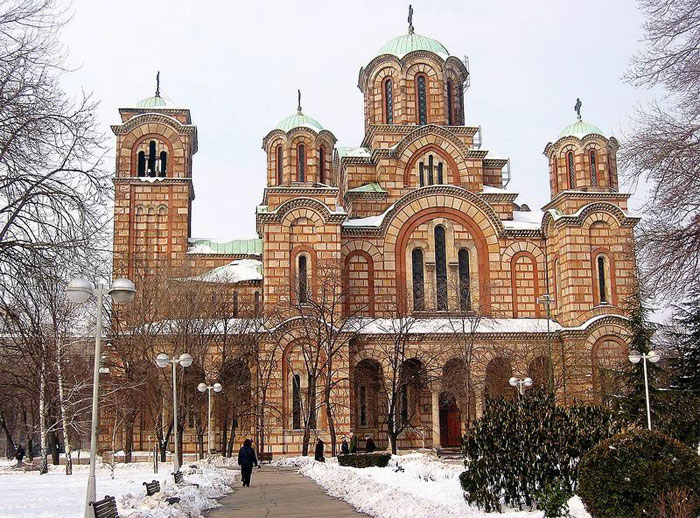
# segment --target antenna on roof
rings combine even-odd
[[[579,97],[577,100],[574,108],[577,114],[577,119],[580,120],[581,120],[581,109],[582,103]]]
[[[155,97],[160,97],[160,83],[159,76],[160,72],[158,70],[156,77],[156,88]]]
[[[414,29],[412,21],[413,17],[413,10],[412,5],[409,5],[408,23],[409,25],[408,31],[409,35],[414,33]]]
[[[298,112],[300,112],[302,111],[301,104],[301,93],[299,88],[298,91],[298,109],[297,107]]]

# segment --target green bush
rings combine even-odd
[[[386,467],[391,459],[391,453],[357,453],[359,454],[338,455],[338,462],[340,466],[346,466],[359,468],[374,467]]]
[[[466,501],[490,512],[501,511],[502,503],[514,508],[535,507],[537,503],[536,494],[557,483],[563,491],[571,493],[576,489],[577,465],[581,456],[601,440],[608,438],[621,430],[611,414],[600,408],[575,404],[569,407],[556,406],[552,396],[534,393],[519,401],[509,402],[502,399],[487,402],[484,416],[476,421],[464,441],[466,471],[459,476]]]
[[[613,437],[600,443],[584,456],[579,465],[579,484],[578,493],[592,518],[636,518],[654,516],[658,513],[659,497],[671,491],[686,488],[692,493],[700,489],[700,457],[692,450],[678,441],[659,432],[646,430],[633,430]]]
[[[537,504],[537,509],[544,511],[543,518],[559,518],[569,516],[568,511],[568,501],[573,495],[568,485],[560,480],[556,480],[545,484],[543,488],[536,492],[534,496]]]

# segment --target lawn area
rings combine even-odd
[[[216,499],[230,492],[237,472],[215,467],[202,462],[185,465],[182,469],[186,482],[199,484],[199,488],[192,486],[175,486],[172,475],[172,464],[162,462],[158,474],[154,474],[151,463],[116,464],[113,479],[108,465],[99,465],[97,471],[97,498],[101,500],[106,495],[116,496],[120,516],[135,518],[164,518],[197,517],[203,510],[218,506]],[[50,466],[49,474],[39,475],[37,471],[20,471],[6,462],[0,466],[0,518],[82,518],[89,466],[75,466],[73,475],[66,476],[64,466]],[[146,498],[143,482],[156,479],[161,482],[161,493]],[[178,496],[182,501],[172,506],[164,501],[165,496]]]

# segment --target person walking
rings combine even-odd
[[[349,447],[348,443],[347,438],[346,436],[342,436],[341,449],[341,455],[347,455],[349,452]]]
[[[376,450],[376,446],[372,438],[368,435],[365,437],[366,443],[366,451],[367,453],[371,453],[375,451]]]
[[[25,451],[21,444],[19,444],[16,451],[15,457],[17,461],[17,466],[22,466],[23,464],[23,459],[25,455]]]
[[[246,439],[239,452],[238,459],[238,463],[241,468],[242,486],[245,487],[250,487],[251,476],[253,468],[253,466],[258,466],[258,460],[255,451],[252,447],[252,443],[250,439]]]
[[[325,462],[324,453],[324,443],[320,437],[319,436],[315,449],[315,460],[321,462]]]
[[[350,441],[349,454],[353,454],[357,453],[357,438],[351,430],[350,435]]]

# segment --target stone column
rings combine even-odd
[[[439,390],[432,390],[432,399],[431,403],[432,411],[432,438],[433,448],[437,448],[441,446],[440,441],[440,425],[439,402]]]

